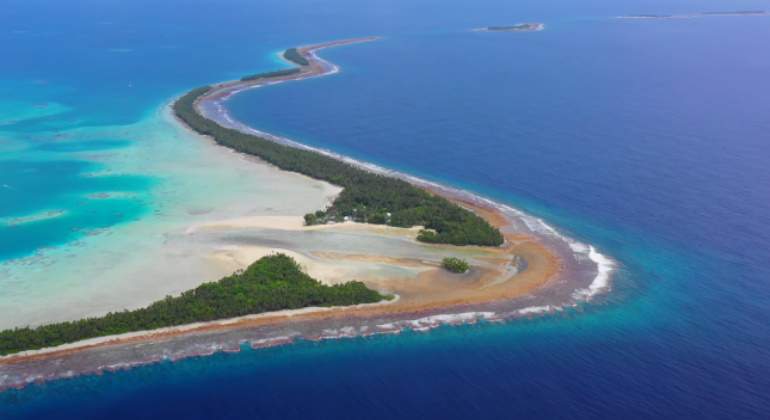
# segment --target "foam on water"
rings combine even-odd
[[[488,311],[481,312],[445,313],[432,315],[415,319],[392,322],[376,325],[377,331],[389,333],[399,332],[407,329],[410,330],[422,332],[431,330],[443,325],[455,325],[472,324],[484,320],[491,320],[496,319],[496,313]]]
[[[276,135],[254,128],[235,119],[227,107],[226,102],[238,93],[257,88],[265,85],[254,85],[229,91],[215,100],[210,100],[197,106],[199,112],[224,126],[296,148],[312,151],[347,163],[371,172],[402,179],[419,186],[444,192],[456,197],[495,208],[520,220],[530,232],[536,235],[552,238],[567,245],[573,252],[576,258],[586,258],[595,263],[596,276],[590,287],[575,292],[573,296],[575,300],[589,300],[608,287],[613,264],[611,259],[597,252],[593,246],[589,246],[560,233],[557,229],[540,218],[527,214],[522,211],[466,190],[451,187],[398,171],[383,167],[373,163],[362,161],[328,149],[311,146],[285,137]],[[293,80],[301,80],[311,77],[321,77],[341,72],[340,66],[320,58],[314,50],[310,55],[323,66],[324,71],[318,75],[304,76]],[[268,82],[269,85],[284,83],[285,81]]]
[[[89,14],[66,2],[46,2],[56,13],[40,13],[38,2],[19,1],[0,20],[23,36],[0,31],[11,59],[2,63],[3,78],[47,79],[73,92],[37,98],[24,93],[26,102],[61,101],[77,111],[51,119],[51,126],[73,124],[72,120],[127,122],[173,93],[226,77],[264,58],[265,48],[374,32],[388,34],[390,41],[368,51],[339,52],[345,79],[254,94],[256,102],[241,95],[236,114],[243,122],[258,121],[325,145],[443,179],[452,179],[534,209],[567,236],[582,239],[559,255],[584,278],[579,289],[602,284],[590,246],[617,259],[610,286],[617,291],[605,305],[589,305],[544,319],[491,328],[446,328],[433,334],[305,344],[295,335],[313,328],[299,325],[256,333],[241,331],[197,341],[167,342],[166,359],[157,344],[87,354],[95,365],[110,366],[144,357],[160,361],[219,348],[230,352],[238,343],[300,341],[299,345],[280,350],[190,360],[112,375],[71,380],[0,394],[1,418],[280,418],[304,416],[391,418],[395,417],[488,418],[526,417],[598,419],[701,418],[766,418],[770,405],[765,390],[770,389],[768,307],[768,226],[767,94],[766,18],[716,18],[669,21],[625,22],[606,18],[638,13],[683,14],[704,10],[698,1],[478,2],[466,8],[440,7],[439,2],[395,1],[387,10],[356,2],[332,5],[319,15],[316,3],[300,0],[267,7],[221,4],[198,8],[139,2],[89,2]],[[499,22],[501,15],[544,20],[551,30],[529,37],[465,35],[464,29]],[[548,300],[535,298],[516,307],[468,308],[457,312],[477,311],[549,313]],[[102,40],[90,24],[117,15],[110,40]],[[317,326],[346,333],[363,328],[346,320]],[[108,48],[139,45],[143,54],[92,54]],[[24,142],[3,134],[0,149],[17,154]],[[62,359],[61,377],[70,377],[86,370],[80,365]],[[320,19],[317,25],[286,25],[297,16]],[[47,378],[48,371],[27,366],[29,377]],[[377,319],[368,324],[368,332],[398,319]],[[0,381],[24,375],[0,368]],[[7,92],[22,92],[35,85],[15,83]],[[136,87],[126,96],[124,79],[129,73]],[[29,267],[65,273],[35,260]],[[174,25],[155,13],[173,11]],[[544,243],[564,243],[544,234]],[[87,267],[95,258],[72,262]],[[155,48],[159,41],[178,50]],[[27,120],[7,128],[30,127]],[[176,188],[163,189],[176,199]],[[117,229],[114,241],[127,233]]]
[[[405,330],[424,332],[446,325],[463,325],[542,315],[576,305],[579,300],[587,301],[609,286],[612,261],[596,251],[594,247],[583,244],[563,234],[543,220],[469,191],[450,187],[418,177],[359,160],[327,149],[314,147],[283,137],[273,135],[248,126],[234,119],[226,106],[226,101],[241,92],[255,87],[233,90],[199,110],[224,125],[294,147],[312,151],[337,159],[372,172],[403,179],[416,185],[460,198],[467,201],[495,208],[512,218],[513,222],[521,222],[518,228],[550,241],[567,250],[571,250],[575,259],[592,261],[595,265],[596,278],[584,289],[576,290],[572,295],[573,300],[528,306],[517,304],[513,309],[460,311],[456,313],[446,312],[426,314],[417,318],[399,317],[373,325],[364,322],[356,325],[339,325],[323,327],[311,327],[303,333],[294,332],[263,336],[260,331],[252,332],[259,337],[251,339],[215,335],[208,339],[191,339],[187,337],[170,342],[181,341],[172,348],[160,346],[144,355],[139,354],[112,356],[107,352],[100,351],[105,356],[104,363],[94,365],[89,363],[84,364],[75,359],[67,359],[77,367],[63,371],[58,367],[52,370],[42,367],[42,374],[33,369],[19,375],[5,375],[0,383],[0,388],[62,377],[62,373],[70,375],[74,372],[85,373],[120,370],[166,360],[178,360],[190,357],[211,355],[220,352],[238,352],[241,344],[247,343],[253,348],[272,347],[291,343],[301,338],[312,340],[324,340],[348,338],[381,334],[395,334]],[[325,71],[316,77],[334,74],[342,71],[338,65],[320,59],[313,51],[313,58],[321,61]],[[88,174],[94,176],[103,175],[96,170]],[[194,324],[180,328],[195,328],[201,324]],[[184,232],[190,232],[191,227],[187,227]],[[94,343],[102,341],[97,338]]]
[[[538,315],[552,312],[556,310],[560,310],[562,307],[558,307],[549,305],[545,305],[543,306],[535,306],[523,308],[518,310],[518,314],[523,315]]]

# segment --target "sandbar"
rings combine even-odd
[[[218,124],[284,144],[324,154],[376,173],[400,178],[434,194],[440,195],[477,214],[502,231],[506,242],[500,247],[429,245],[415,241],[418,229],[351,223],[304,226],[300,215],[257,215],[205,221],[188,226],[179,236],[184,239],[199,238],[221,245],[210,253],[211,262],[225,268],[240,268],[263,255],[280,251],[295,257],[310,274],[327,283],[358,279],[371,287],[398,296],[394,301],[365,305],[277,312],[101,338],[61,346],[0,357],[0,388],[17,387],[30,382],[114,369],[223,351],[237,351],[244,343],[256,348],[290,343],[299,338],[313,340],[395,333],[405,329],[423,331],[440,325],[498,321],[559,311],[585,303],[610,287],[607,277],[616,263],[598,252],[594,247],[570,238],[538,218],[464,190],[442,185],[257,130],[234,119],[224,106],[228,98],[247,89],[333,74],[341,69],[317,56],[317,52],[325,48],[375,41],[375,36],[304,46],[296,50],[309,62],[294,73],[267,78],[220,83],[196,101],[196,111]],[[439,261],[445,256],[457,256],[467,259],[473,268],[467,273],[457,275],[441,269]]]

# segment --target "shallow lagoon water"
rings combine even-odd
[[[607,251],[622,264],[610,295],[575,312],[510,324],[443,328],[430,333],[331,341],[221,355],[55,382],[0,394],[0,412],[11,418],[32,418],[54,413],[63,418],[133,417],[148,414],[194,418],[313,417],[504,417],[647,418],[651,417],[762,418],[769,408],[770,366],[767,294],[770,198],[766,149],[768,56],[761,53],[770,26],[760,17],[618,23],[606,17],[631,13],[685,13],[703,10],[702,2],[597,2],[592,4],[483,2],[473,8],[427,2],[405,4],[336,2],[323,9],[272,2],[257,10],[233,0],[240,13],[214,3],[181,13],[170,1],[153,8],[107,2],[75,12],[57,9],[57,19],[34,13],[34,0],[7,7],[3,19],[14,19],[0,39],[19,60],[2,62],[3,86],[24,86],[10,99],[27,103],[42,117],[29,119],[29,109],[2,121],[25,119],[0,128],[1,152],[32,159],[26,150],[53,130],[76,130],[80,124],[129,124],[150,115],[169,97],[187,88],[274,67],[274,51],[297,44],[376,33],[388,36],[383,42],[323,53],[344,68],[338,76],[253,91],[232,103],[236,115],[260,128],[408,172],[468,188],[531,211],[572,234]],[[94,156],[76,157],[85,170],[141,178],[139,197],[150,195],[134,217],[146,218],[163,202],[153,195],[164,183],[137,167],[117,170]],[[468,34],[463,29],[492,23],[545,21],[547,30],[534,34]],[[21,216],[68,208],[52,200],[7,216]],[[765,1],[730,3],[728,8],[770,8]],[[132,145],[95,153],[133,151],[140,139],[126,138]],[[65,252],[72,239],[56,240],[54,252]],[[81,35],[102,32],[105,25],[115,28],[99,40]],[[77,28],[61,25],[60,15],[83,24]],[[52,115],[34,105],[45,101],[55,104]],[[49,71],[65,55],[78,59]],[[306,26],[292,16],[318,20],[319,25]],[[131,221],[122,220],[108,226],[130,229]],[[49,49],[56,35],[58,50]]]
[[[9,200],[3,203],[8,214],[0,228],[3,247],[10,254],[0,266],[0,282],[5,292],[0,298],[0,327],[5,328],[98,315],[117,309],[142,307],[169,294],[175,294],[230,273],[234,268],[212,264],[206,259],[212,248],[197,248],[184,239],[186,230],[195,224],[249,215],[301,215],[325,203],[332,190],[325,184],[296,175],[289,176],[195,136],[175,124],[167,110],[162,109],[132,125],[86,127],[62,131],[60,138],[44,147],[38,144],[18,154],[26,160],[12,158],[5,161]],[[110,133],[136,139],[133,143],[103,139]],[[281,195],[291,198],[275,204],[270,197]]]

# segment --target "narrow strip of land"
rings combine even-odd
[[[761,16],[770,16],[770,13],[764,10],[736,10],[734,11],[715,11],[684,14],[637,14],[618,16],[618,19],[658,20],[675,19],[689,19],[707,17],[727,17],[731,16],[736,17]]]
[[[515,222],[492,203],[471,195],[460,194],[455,190],[399,174],[389,173],[314,150],[275,136],[250,133],[249,128],[240,126],[225,112],[216,112],[222,100],[242,90],[274,83],[323,75],[336,71],[336,66],[316,57],[315,52],[323,48],[373,40],[373,37],[333,42],[287,50],[283,57],[299,66],[297,68],[248,76],[239,80],[193,90],[174,103],[176,116],[192,129],[238,151],[257,156],[280,168],[330,182],[345,188],[332,205],[304,218],[309,225],[349,220],[396,227],[424,226],[415,239],[440,247],[453,248],[460,244],[482,255],[476,259],[485,263],[464,274],[451,274],[438,267],[422,272],[417,279],[397,278],[367,282],[366,287],[398,295],[398,300],[384,305],[359,305],[288,312],[271,312],[232,319],[213,320],[209,317],[189,320],[206,322],[105,337],[64,346],[2,357],[0,365],[19,363],[60,356],[97,347],[165,339],[185,334],[261,326],[284,322],[289,319],[298,322],[339,317],[373,317],[385,315],[422,313],[438,309],[514,299],[531,294],[550,282],[562,270],[562,262],[555,252],[534,235],[515,231]],[[322,290],[331,294],[327,305],[356,304],[356,299],[340,298],[338,290]],[[361,298],[358,302],[374,302],[382,297],[352,283]],[[375,257],[353,254],[332,256],[341,259],[370,259]],[[391,262],[407,265],[426,265],[423,261],[404,261]],[[516,268],[518,261],[526,261],[526,270],[520,273]]]
[[[318,152],[279,143],[270,138],[244,132],[235,128],[228,127],[225,119],[212,119],[203,112],[206,103],[216,103],[223,97],[249,88],[279,81],[294,80],[325,74],[333,69],[324,61],[316,58],[314,51],[324,48],[366,41],[374,38],[366,38],[327,43],[314,46],[286,50],[284,57],[299,66],[297,71],[271,72],[209,87],[198,88],[185,95],[174,104],[174,112],[184,123],[200,134],[211,136],[216,142],[241,152],[257,156],[281,169],[300,173],[344,188],[330,207],[306,215],[305,220],[308,225],[351,220],[359,222],[400,227],[423,226],[417,238],[421,242],[463,245],[498,246],[504,242],[502,234],[481,217],[444,198],[396,177],[386,176]]]

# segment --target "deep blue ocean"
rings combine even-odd
[[[0,259],[28,254],[43,246],[66,246],[83,229],[127,223],[152,211],[152,202],[111,200],[84,210],[72,192],[104,190],[141,192],[153,189],[154,179],[137,174],[87,179],[76,174],[100,170],[98,162],[50,157],[58,151],[37,133],[87,126],[131,124],[187,88],[282,66],[274,53],[291,46],[354,36],[384,35],[381,41],[325,51],[321,55],[343,67],[338,75],[258,89],[238,96],[230,104],[235,116],[259,128],[427,178],[470,189],[537,214],[564,231],[599,248],[619,262],[611,294],[578,311],[508,324],[440,328],[431,332],[320,342],[170,362],[121,372],[63,380],[0,393],[0,418],[185,418],[758,418],[770,418],[770,73],[770,17],[706,17],[690,19],[629,21],[611,17],[637,13],[685,13],[745,9],[770,9],[770,1],[571,1],[305,0],[279,1],[215,0],[1,0],[0,15],[0,140],[0,184],[25,187],[0,189],[0,218],[68,208],[67,216],[11,229],[0,226]],[[474,33],[468,28],[529,21],[544,22],[547,30],[535,33]],[[135,138],[110,138],[81,145],[92,150],[130,146]],[[17,112],[41,112],[40,103],[57,104],[65,111],[19,119]]]

